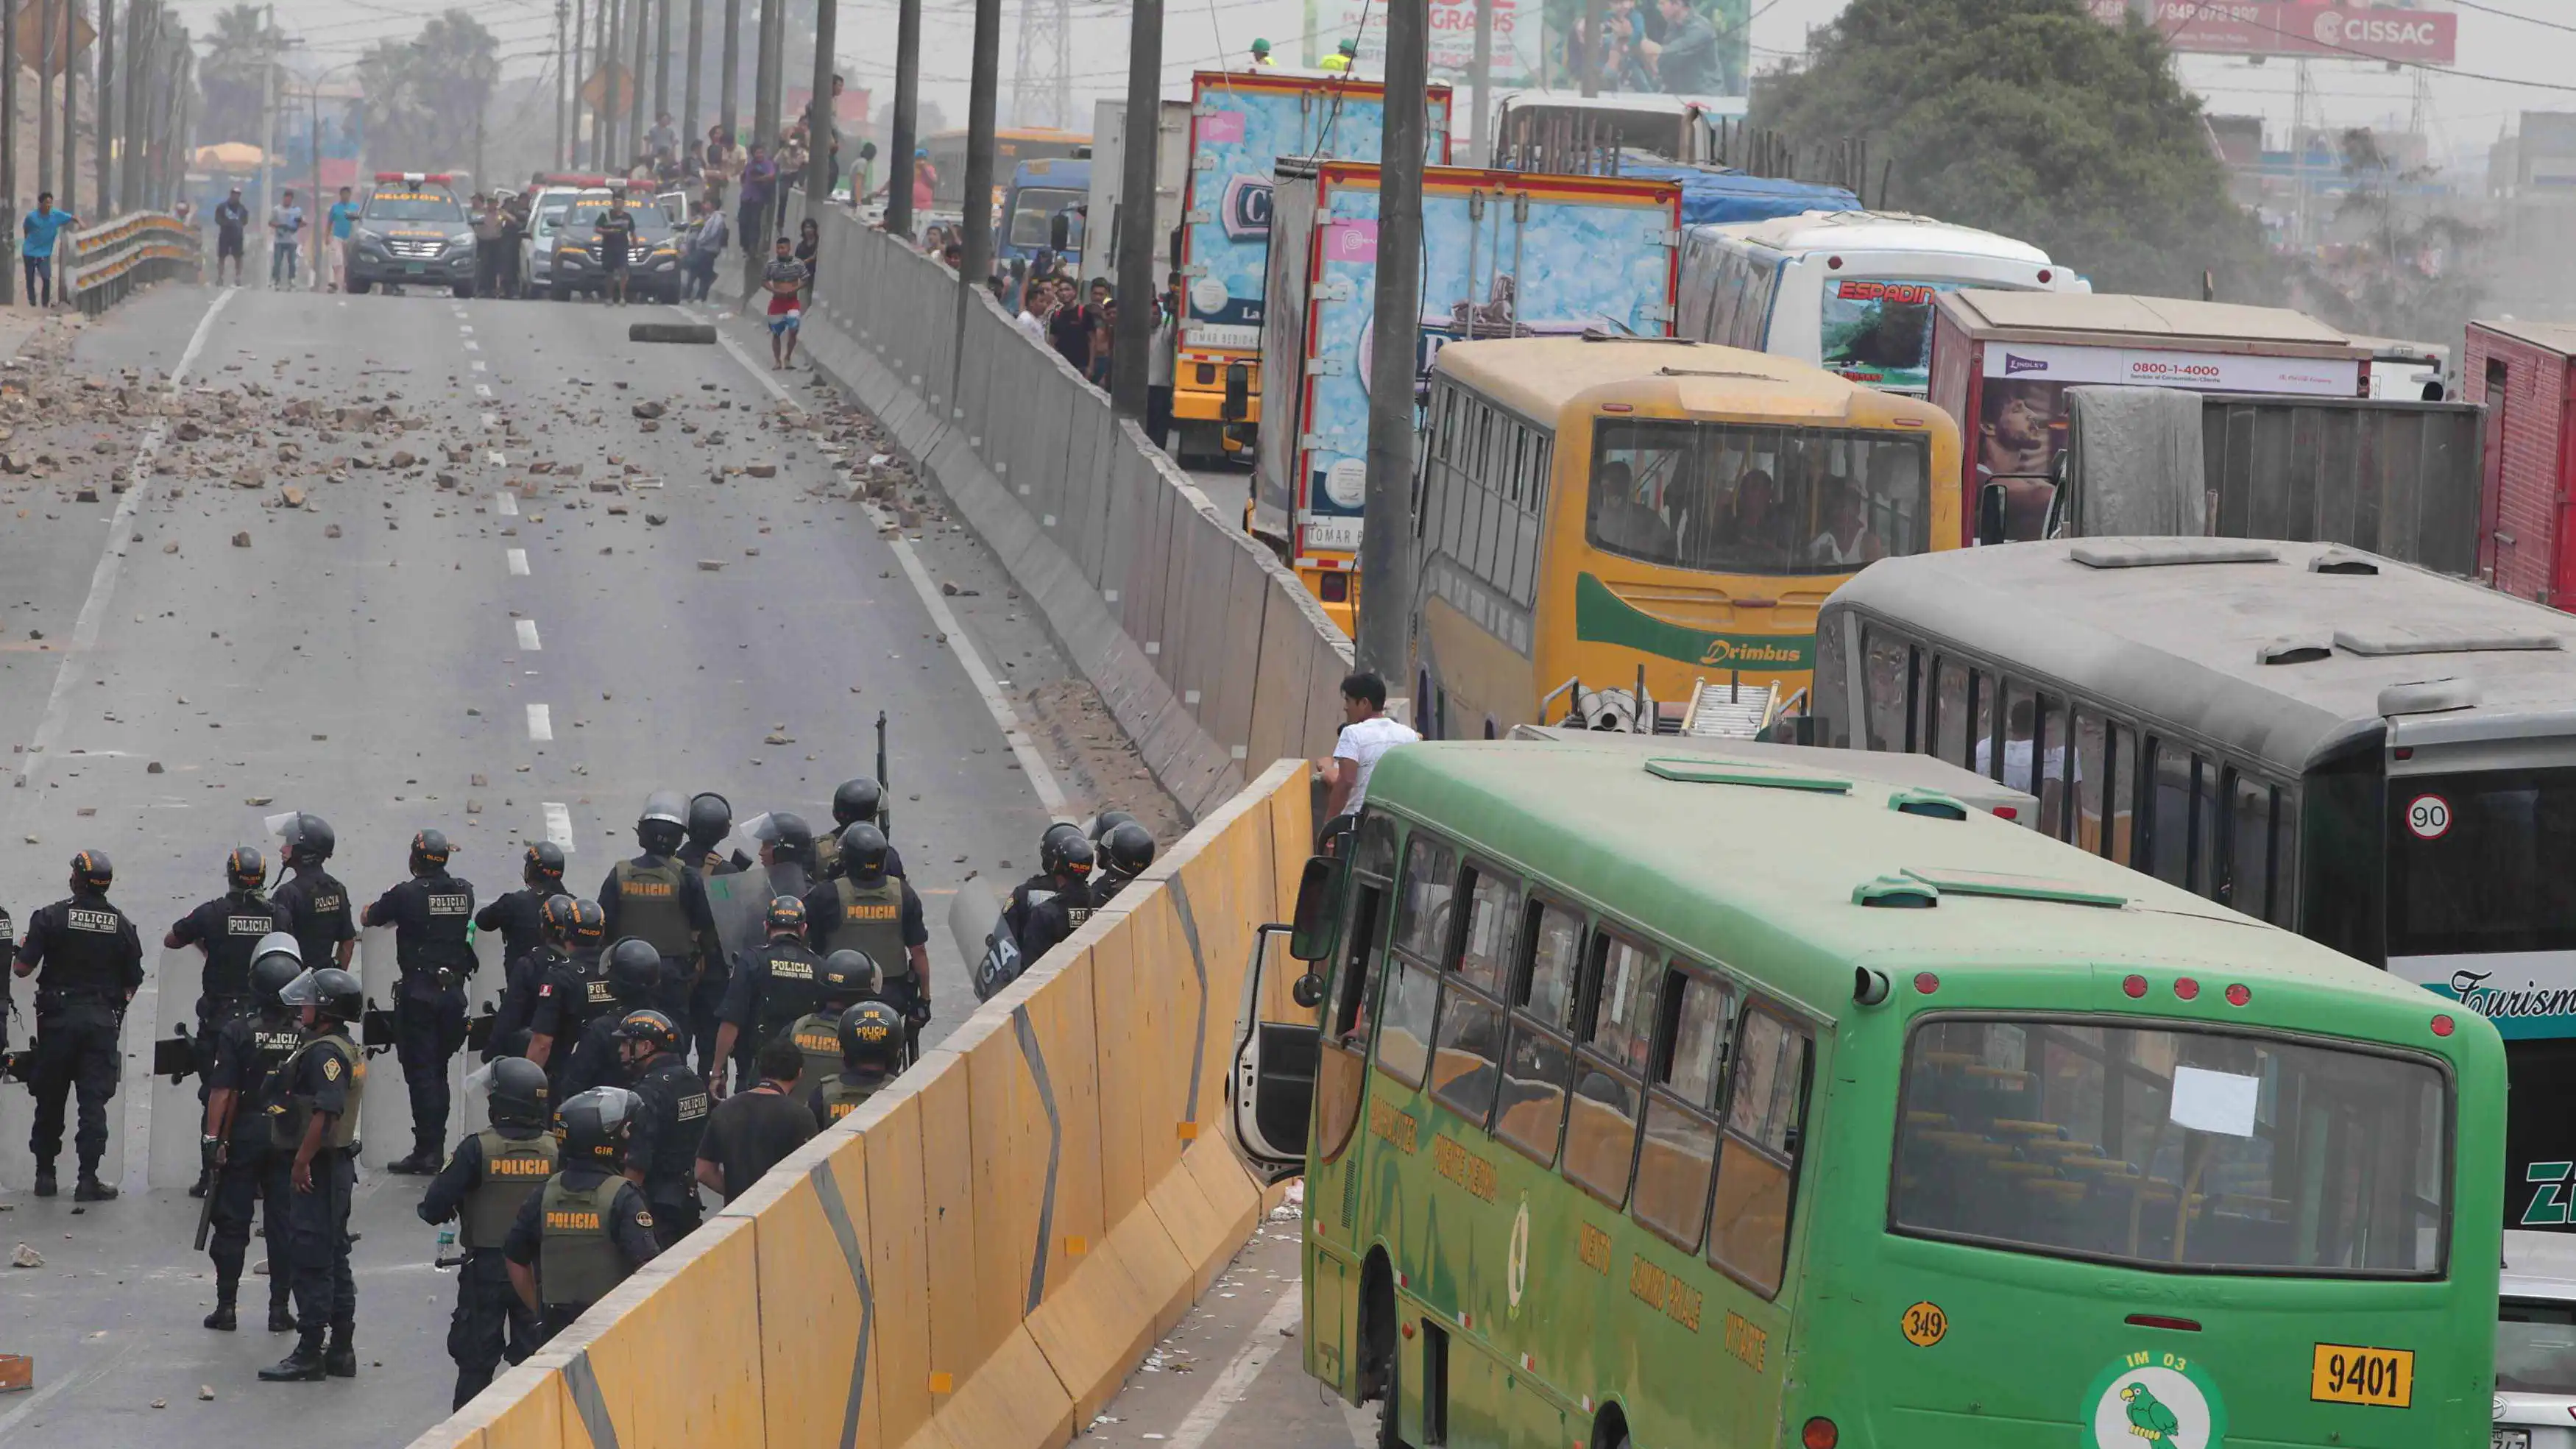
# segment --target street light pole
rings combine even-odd
[[[1397,692],[1411,694],[1408,624],[1413,589],[1410,529],[1420,313],[1421,207],[1426,125],[1428,0],[1389,0],[1372,354],[1380,363],[1370,371],[1362,545],[1360,550],[1361,600],[1355,655],[1357,666],[1396,682]]]
[[[1163,0],[1133,0],[1117,217],[1087,217],[1085,248],[1099,246],[1102,226],[1113,226],[1117,241],[1114,265],[1120,310],[1112,345],[1112,401],[1117,415],[1142,419],[1147,408],[1149,351],[1155,333],[1157,280],[1151,275],[1155,245],[1157,153],[1160,137],[1160,84]]]

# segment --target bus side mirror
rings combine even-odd
[[[1064,212],[1058,212],[1049,219],[1049,247],[1060,253],[1071,250],[1071,230],[1069,217]]]
[[[1335,859],[1319,855],[1310,858],[1303,869],[1292,919],[1289,953],[1295,959],[1311,962],[1324,959],[1328,950],[1326,935],[1331,917],[1339,864]]]
[[[1999,544],[2007,539],[2007,496],[2005,484],[1998,482],[1988,482],[1980,488],[1977,501],[1975,539],[1980,546]]]
[[[1302,1008],[1313,1009],[1321,1005],[1324,998],[1324,985],[1322,977],[1309,971],[1293,983],[1291,990],[1292,999]]]

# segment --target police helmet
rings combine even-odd
[[[813,832],[801,815],[784,811],[770,813],[762,819],[762,826],[755,834],[757,838],[772,846],[779,853],[810,861],[815,842]]]
[[[883,988],[883,977],[879,968],[866,953],[845,947],[831,952],[825,958],[817,977],[817,994],[825,1003],[844,1007],[861,998],[878,996]]]
[[[279,990],[280,1005],[298,1008],[314,1005],[322,1018],[344,1023],[359,1021],[365,1012],[364,990],[354,973],[336,967],[306,969]]]
[[[318,864],[328,859],[336,850],[336,835],[331,826],[319,816],[308,813],[297,813],[282,833],[285,837],[287,857],[290,863]]]
[[[766,911],[766,924],[768,932],[772,935],[801,933],[806,925],[806,913],[802,900],[794,896],[777,896],[771,901]]]
[[[409,854],[409,868],[416,875],[444,869],[450,857],[451,847],[443,833],[435,829],[424,829],[416,834],[411,844]]]
[[[633,937],[619,939],[606,953],[607,978],[612,996],[622,1002],[638,1002],[651,999],[663,987],[662,957],[652,943]]]
[[[711,846],[730,833],[732,826],[732,811],[726,798],[714,792],[701,792],[688,800],[685,825],[687,837],[694,843]]]
[[[871,821],[859,821],[848,826],[840,835],[840,860],[844,873],[854,881],[872,882],[884,874],[890,848],[882,831]]]
[[[1052,834],[1041,846],[1041,868],[1050,876],[1088,877],[1094,866],[1096,857],[1091,843],[1077,832],[1069,834]]]
[[[596,902],[586,899],[579,899],[574,902],[574,922],[572,930],[572,939],[575,949],[596,949],[605,938],[606,922],[603,908]]]
[[[104,892],[113,884],[114,867],[105,852],[84,849],[71,858],[71,878],[75,887]]]
[[[832,801],[832,813],[836,824],[844,827],[862,820],[873,821],[878,817],[883,797],[882,786],[874,778],[862,775],[843,782],[835,789]]]
[[[540,926],[546,938],[557,945],[565,945],[572,940],[578,921],[578,902],[570,895],[558,894],[546,899],[540,907]]]
[[[622,1165],[634,1122],[640,1111],[641,1099],[628,1089],[602,1086],[586,1090],[565,1101],[556,1114],[556,1129],[568,1161]]]
[[[1114,827],[1106,836],[1102,845],[1109,869],[1122,877],[1133,877],[1151,865],[1156,856],[1157,846],[1151,834],[1140,824],[1131,820]]]
[[[267,864],[262,851],[250,846],[236,846],[228,853],[225,869],[228,882],[234,890],[247,892],[259,890],[267,880]]]
[[[560,846],[551,841],[537,841],[529,844],[524,852],[523,878],[530,886],[541,886],[548,883],[560,885],[567,865],[565,854]]]
[[[286,932],[271,932],[259,940],[255,948],[249,978],[253,996],[262,1008],[275,1008],[282,1005],[280,994],[286,985],[303,974],[300,945],[296,936]]]
[[[841,1053],[846,1066],[854,1070],[864,1067],[891,1069],[905,1037],[902,1018],[889,1004],[878,1000],[865,1000],[849,1007],[840,1015],[837,1029]]]
[[[1134,822],[1135,816],[1122,810],[1111,810],[1100,813],[1093,821],[1087,836],[1096,846],[1119,825]]]
[[[1079,825],[1066,821],[1057,821],[1048,826],[1041,836],[1041,858],[1049,845],[1070,838],[1087,838]]]
[[[637,839],[644,849],[655,854],[667,854],[676,849],[686,839],[685,820],[687,807],[682,797],[675,791],[657,791],[649,797],[637,822]]]
[[[522,1057],[502,1056],[491,1063],[488,1098],[490,1118],[493,1122],[542,1127],[548,1124],[549,1081],[544,1068]]]
[[[656,1009],[637,1009],[627,1013],[619,1022],[614,1034],[622,1041],[646,1043],[656,1052],[672,1052],[680,1049],[681,1037],[679,1029],[668,1015]]]

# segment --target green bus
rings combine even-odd
[[[1237,1137],[1260,1169],[1304,1176],[1305,1367],[1350,1402],[1380,1401],[1383,1445],[2219,1449],[2222,1445],[2461,1446],[2483,1442],[2494,1376],[2504,1055],[2487,1021],[2318,945],[1926,789],[1760,751],[1502,742],[1410,745],[1379,760],[1356,832],[1306,867],[1293,924],[1263,927],[1247,1001],[1265,1000],[1290,957],[1320,964],[1293,984],[1305,1020],[1248,1021],[1230,1080]]]

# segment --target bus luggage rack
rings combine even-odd
[[[1762,734],[1778,712],[1775,684],[1745,685],[1736,682],[1714,683],[1695,679],[1690,705],[1684,716],[1681,733],[1695,737],[1752,739]]]

